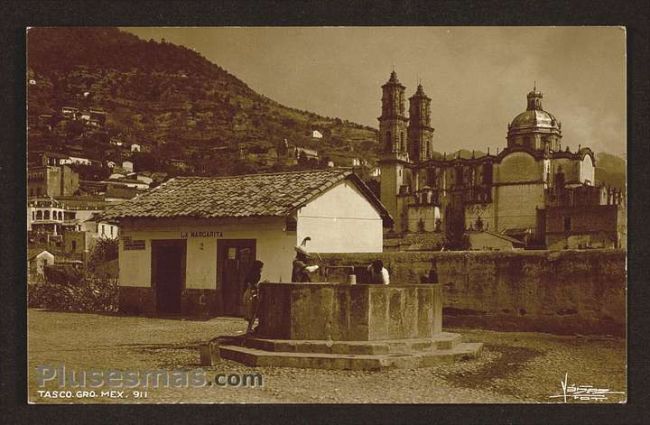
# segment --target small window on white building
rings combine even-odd
[[[101,235],[104,236],[105,234],[105,225],[102,224],[101,229]]]
[[[286,231],[290,231],[295,232],[297,229],[297,221],[295,217],[291,216],[288,216],[286,220],[285,229]]]
[[[110,234],[112,238],[114,234],[113,226],[111,226],[110,229]]]

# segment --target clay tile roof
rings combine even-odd
[[[285,216],[344,179],[350,179],[377,209],[385,222],[392,222],[390,216],[384,207],[361,180],[349,170],[330,168],[323,170],[318,170],[220,177],[176,177],[136,198],[107,209],[103,215],[103,219],[138,218],[160,218],[183,217],[212,218],[265,216]]]

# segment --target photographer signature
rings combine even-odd
[[[549,396],[549,398],[562,398],[566,404],[569,399],[584,401],[600,401],[607,400],[609,394],[625,394],[625,392],[619,391],[612,391],[607,388],[596,388],[590,385],[582,385],[576,386],[575,383],[569,386],[568,383],[568,371],[561,382],[562,394],[557,394]]]

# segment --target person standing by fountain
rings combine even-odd
[[[381,284],[388,285],[390,282],[389,272],[384,267],[383,261],[379,259],[373,261],[371,265],[367,268],[370,275],[370,284]]]
[[[291,281],[300,283],[303,282],[311,282],[310,274],[318,270],[320,266],[314,265],[309,266],[307,264],[311,258],[310,254],[301,246],[295,247],[296,252],[296,256],[293,262],[292,269],[292,277]]]
[[[261,274],[264,263],[262,261],[256,260],[252,265],[245,278],[244,283],[246,288],[244,293],[243,300],[245,311],[245,318],[248,322],[247,333],[251,333],[253,330],[253,326],[257,317],[257,313],[259,305],[259,283],[261,278]]]

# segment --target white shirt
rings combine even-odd
[[[389,274],[386,268],[382,267],[381,274],[381,279],[383,284],[388,285],[390,282]],[[368,271],[370,272],[371,276],[371,280],[374,281],[376,277],[375,272],[372,266],[372,265],[368,267]]]

